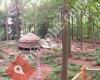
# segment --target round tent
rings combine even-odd
[[[21,37],[18,41],[18,47],[23,48],[33,48],[38,45],[39,45],[39,41],[41,40],[38,36],[32,33],[29,33]]]

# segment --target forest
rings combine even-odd
[[[99,23],[100,17],[100,0],[0,0],[0,80],[99,80],[100,78],[100,72],[99,74],[100,68],[100,21]]]

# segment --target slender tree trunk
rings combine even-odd
[[[91,14],[91,10],[89,6],[89,17],[88,21],[89,19],[88,23],[89,21],[88,32],[88,37],[90,43],[91,41],[92,29],[92,23]]]
[[[68,63],[68,59],[69,49],[69,42],[68,44],[69,40],[69,31],[70,33],[69,28],[69,24],[68,26],[69,22],[69,18],[68,20],[69,16],[69,12],[68,5],[68,0],[64,0],[63,14],[63,23],[62,21],[63,25],[63,29],[62,32],[63,30],[62,39],[62,45],[63,49],[62,60],[62,69],[61,80],[68,80],[68,65],[67,67]]]
[[[93,37],[92,42],[93,43],[92,46],[93,48],[96,41],[95,40],[95,32],[94,23],[93,25],[92,34],[93,32],[92,39]]]
[[[69,49],[68,53],[68,57],[72,56],[71,55],[71,42],[70,29],[70,14],[68,12],[68,21],[69,19],[68,24],[68,28],[69,32],[67,33],[68,35],[67,39],[68,37],[68,51]]]
[[[79,38],[79,21],[78,10],[76,16],[77,24],[77,28],[76,32],[77,30],[76,34],[77,42]]]
[[[5,29],[6,40],[8,40],[8,21],[7,17],[8,13],[7,6],[7,1],[5,1],[5,19],[4,23],[5,21],[5,26],[4,31]]]
[[[89,26],[88,30],[89,32],[89,39],[90,41],[88,42],[91,42],[91,49],[93,47],[94,43],[94,21],[93,20],[91,8],[89,6]]]
[[[81,51],[83,48],[83,27],[82,22],[83,14],[82,16],[82,11],[81,9],[81,13],[80,17],[81,15],[80,26],[80,35],[81,39],[80,37],[81,41]]]
[[[20,30],[19,17],[19,7],[18,6],[19,0],[15,0],[16,4],[16,30],[17,34],[16,32],[17,38],[16,36],[17,40],[20,38]]]
[[[72,41],[74,36],[73,31],[74,33],[73,24],[73,16],[71,17],[72,21]]]

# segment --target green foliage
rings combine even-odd
[[[3,28],[0,28],[0,40],[5,39],[5,34]]]
[[[91,72],[90,77],[92,73],[93,79],[94,80],[99,80],[100,78],[100,73],[98,72]]]
[[[97,59],[96,62],[97,65],[100,65],[100,59]]]
[[[26,3],[31,6],[26,7],[25,12],[24,10],[24,15],[22,16],[23,22],[26,27],[26,32],[29,32],[33,31],[37,34],[44,38],[44,36],[48,33],[49,33],[53,35],[57,33],[53,31],[55,26],[57,28],[60,26],[60,27],[62,26],[58,24],[60,23],[58,22],[61,22],[60,18],[58,21],[58,19],[60,16],[60,11],[59,7],[62,5],[62,1],[60,0],[47,0],[49,1],[44,0],[40,0],[40,4],[39,5],[35,4],[37,3],[33,4],[29,1],[31,3]],[[58,29],[56,29],[57,32]],[[34,28],[33,30],[31,29]],[[38,4],[38,1],[37,2]],[[52,31],[49,31],[50,30]],[[53,32],[55,33],[52,33]]]
[[[9,77],[5,77],[1,80],[10,80],[10,78]]]
[[[4,17],[4,11],[0,11],[0,40],[5,37],[5,34],[3,28],[3,22],[2,24]]]
[[[42,22],[39,24],[37,25],[39,26],[37,32],[39,33],[36,33],[42,37],[40,38],[45,38],[45,36],[48,32],[48,26],[49,28],[48,22]]]
[[[71,63],[68,64],[69,72],[68,70],[69,75],[67,76],[69,76],[69,80],[70,80],[78,73],[79,73],[81,66],[82,65],[78,65]]]
[[[99,64],[100,60],[100,49],[96,49],[96,51],[94,52],[89,53],[91,52],[84,53],[82,52],[75,53],[75,56],[80,58],[81,56],[81,59],[85,57],[89,60],[91,60],[91,59],[96,61],[97,64]]]
[[[0,71],[0,75],[1,77],[4,73],[5,72],[4,69],[1,68]]]

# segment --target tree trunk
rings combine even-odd
[[[19,4],[19,0],[15,0],[16,2],[16,30],[17,34],[16,32],[17,38],[16,36],[17,41],[20,37],[20,32],[21,30],[19,22],[20,22],[19,17],[20,14],[18,4]]]
[[[6,40],[8,40],[8,19],[7,18],[8,14],[7,5],[7,1],[5,1],[5,18],[4,23],[5,21],[5,26],[4,27]]]
[[[62,20],[63,25],[63,29],[62,32],[63,30],[62,34],[63,32],[62,37],[62,46],[63,50],[62,59],[62,69],[61,80],[68,80],[68,65],[67,67],[68,63],[68,59],[69,49],[69,31],[70,33],[69,26],[69,13],[68,4],[68,0],[64,0],[63,14],[63,22]]]
[[[68,53],[68,57],[72,56],[71,55],[71,42],[70,29],[70,13],[68,13],[68,28],[69,32],[67,33],[68,35],[67,40],[68,38],[68,51],[69,49]]]
[[[73,31],[74,33],[73,24],[73,20],[74,22],[73,17],[74,16],[71,17],[72,21],[72,39],[73,41],[74,34]]]
[[[96,41],[95,38],[95,28],[93,23],[93,25],[92,34],[93,32],[92,39],[93,37],[92,41],[93,45],[92,43],[92,47],[94,47]]]
[[[83,29],[82,20],[83,16],[82,13],[82,9],[81,11],[81,15],[80,13],[81,18],[80,23],[80,34],[81,46],[81,51],[83,48]]]
[[[91,41],[92,29],[92,25],[91,14],[91,10],[89,6],[89,16],[88,20],[89,24],[88,29],[88,37],[90,43]]]
[[[79,38],[79,18],[78,14],[79,15],[77,10],[76,14],[77,12],[76,16],[77,24],[77,28],[76,32],[77,30],[76,35],[76,39],[78,42]]]

